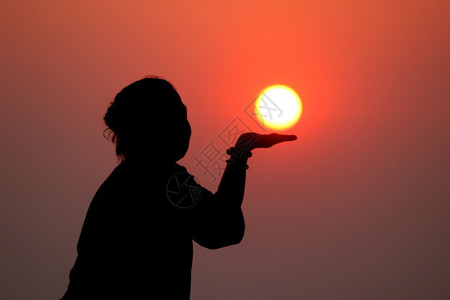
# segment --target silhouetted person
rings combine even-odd
[[[175,163],[184,156],[188,149],[191,132],[186,109],[179,95],[170,83],[165,80],[153,77],[140,80],[131,84],[118,93],[105,114],[104,120],[112,134],[112,140],[116,146],[116,153],[121,161],[97,191],[88,210],[77,246],[78,255],[70,274],[70,282],[63,299],[189,299],[193,249],[192,240],[204,247],[214,249],[239,243],[244,235],[244,220],[241,208],[244,192],[247,161],[253,148],[266,148],[283,141],[295,139],[295,136],[276,135],[259,135],[255,133],[247,133],[240,136],[235,147],[229,149],[230,158],[216,193],[212,193],[197,184],[185,168]]]

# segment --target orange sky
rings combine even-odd
[[[103,114],[116,93],[126,85],[147,75],[163,76],[175,85],[187,107],[193,132],[189,154],[181,161],[203,186],[215,191],[217,185],[196,166],[196,157],[211,141],[225,151],[220,135],[238,116],[251,130],[259,130],[244,111],[264,87],[277,83],[289,85],[297,91],[303,102],[303,117],[290,132],[299,136],[300,140],[268,150],[256,150],[250,160],[244,205],[247,227],[246,235],[240,245],[215,251],[195,247],[191,299],[319,299],[446,298],[450,297],[448,256],[450,245],[448,238],[450,200],[449,77],[448,2],[442,1],[266,1],[193,1],[3,1],[0,5],[0,85],[2,92],[0,107],[0,152],[3,159],[0,170],[0,233],[1,299],[47,299],[61,297],[68,283],[68,273],[75,259],[75,247],[87,208],[96,190],[117,163],[112,145],[103,138]]]

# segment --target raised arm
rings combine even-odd
[[[225,201],[230,206],[240,207],[243,200],[245,185],[247,162],[248,158],[252,156],[251,150],[258,148],[269,148],[276,144],[286,141],[291,141],[296,139],[295,135],[268,134],[264,135],[249,132],[241,135],[237,141],[235,146],[227,150],[227,154],[229,154],[231,159],[227,160],[227,165],[215,196],[220,201]]]
[[[231,156],[227,161],[227,165],[217,191],[214,195],[210,195],[211,199],[205,201],[199,205],[195,218],[193,237],[196,242],[207,248],[214,249],[239,243],[243,238],[245,227],[244,219],[241,208],[244,195],[246,175],[247,163],[248,158],[252,156],[251,150],[258,148],[268,148],[281,142],[295,140],[297,136],[289,135],[271,134],[263,135],[255,133],[246,133],[241,135],[237,141],[235,146],[226,151]]]

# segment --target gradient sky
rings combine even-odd
[[[187,107],[193,132],[189,154],[181,161],[203,186],[215,191],[217,184],[198,167],[195,159],[210,142],[225,150],[219,136],[237,116],[252,130],[259,130],[243,111],[266,85],[279,83],[292,86],[302,98],[304,109],[301,121],[288,132],[298,135],[299,140],[270,149],[256,149],[251,159],[243,207],[248,228],[242,244],[214,251],[195,246],[191,299],[450,299],[450,200],[450,178],[449,1],[223,1],[22,1],[0,2],[0,87],[2,92],[0,110],[0,299],[57,299],[65,292],[69,273],[76,257],[76,244],[88,206],[95,192],[117,164],[112,144],[103,138],[103,115],[116,93],[126,85],[147,75],[160,75],[175,85]]]

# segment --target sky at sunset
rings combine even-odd
[[[238,245],[217,250],[194,247],[191,299],[450,299],[450,293],[450,60],[449,19],[450,5],[448,1],[298,1],[272,0],[250,1],[13,1],[0,1],[0,155],[0,299],[12,300],[35,299],[59,299],[67,288],[69,272],[76,258],[76,245],[88,206],[98,188],[118,163],[112,143],[103,137],[103,115],[116,94],[125,86],[148,75],[164,76],[176,87],[186,106],[193,133],[188,154],[180,161],[203,187],[216,191],[220,174],[206,172],[200,163],[205,148],[213,146],[221,153],[225,153],[230,132],[237,128],[266,133],[272,132],[260,127],[249,112],[259,92],[271,84],[284,84],[294,89],[302,99],[303,111],[300,121],[285,133],[298,135],[298,140],[267,149],[255,149],[248,163],[246,192],[243,205],[246,227],[245,239]]]

